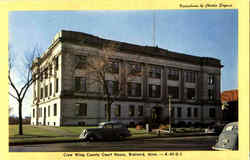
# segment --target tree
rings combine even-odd
[[[31,70],[32,64],[34,59],[41,56],[41,51],[38,47],[34,47],[33,51],[29,51],[25,54],[24,55],[21,60],[16,58],[17,57],[11,49],[11,47],[9,47],[8,68],[8,76],[9,88],[9,95],[15,99],[18,103],[18,110],[19,118],[18,116],[19,122],[19,135],[23,135],[22,118],[22,113],[23,101],[30,87],[36,79],[38,79],[43,72],[37,73],[32,73],[32,68]]]
[[[88,78],[88,85],[91,86],[99,86],[102,93],[103,97],[106,101],[106,109],[105,111],[107,116],[106,117],[107,121],[111,121],[111,106],[117,97],[119,96],[124,85],[121,80],[120,82],[119,79],[119,63],[113,59],[116,51],[118,48],[118,44],[113,43],[109,43],[111,44],[104,45],[100,52],[99,52],[95,55],[88,55],[87,59],[86,60],[86,75]],[[107,74],[108,75],[112,76],[112,81],[106,79]]]

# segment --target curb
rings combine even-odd
[[[219,134],[213,133],[203,133],[205,134],[198,133],[200,134],[196,133],[198,134],[187,134],[171,135],[164,135],[164,134],[152,136],[144,137],[136,137],[123,139],[125,140],[123,141],[134,140],[146,139],[161,138],[165,138],[182,137],[186,137],[203,136],[215,136]],[[33,142],[11,142],[10,141],[9,146],[26,145],[43,144],[61,143],[67,143],[80,142],[82,141],[77,139],[75,140],[60,140],[62,141],[58,140],[45,141],[35,142],[37,141]]]

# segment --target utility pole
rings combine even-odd
[[[169,96],[169,133],[171,133],[171,100],[172,96]]]

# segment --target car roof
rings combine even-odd
[[[109,121],[107,122],[103,122],[99,123],[99,125],[103,125],[112,124],[123,124],[121,122],[115,121]]]
[[[226,126],[228,127],[229,126],[238,126],[238,122],[232,122],[230,124],[229,122]]]

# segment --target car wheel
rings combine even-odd
[[[88,141],[90,141],[90,142],[95,140],[96,139],[94,135],[92,135],[88,137]]]

